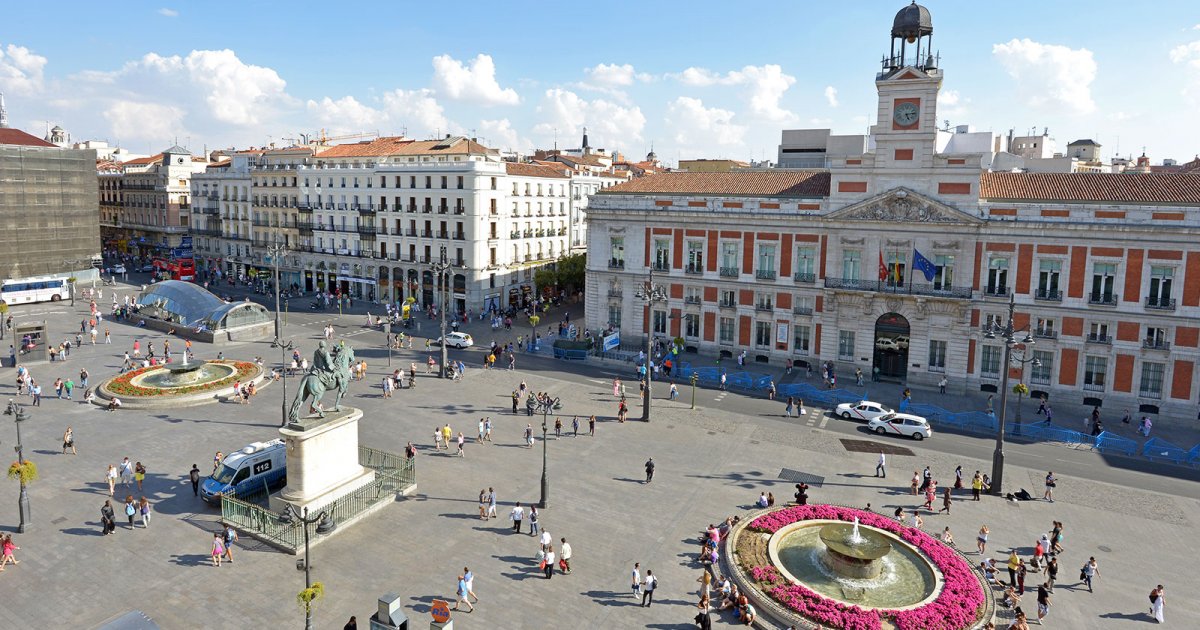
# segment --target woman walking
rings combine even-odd
[[[211,549],[211,554],[213,566],[220,567],[222,558],[225,552],[225,550],[221,532],[214,533]]]
[[[939,511],[939,513],[944,511],[948,516],[950,513],[950,509],[952,501],[950,488],[944,488],[943,491],[943,507]]]
[[[958,465],[955,470],[955,481],[953,486],[954,490],[959,490],[963,489],[962,470],[962,466]]]
[[[556,560],[556,556],[553,545],[550,545],[545,552],[545,557],[543,563],[543,569],[546,579],[552,579],[552,574],[553,576]]]
[[[918,471],[914,471],[913,476],[911,482],[911,494],[915,496],[918,495],[918,489],[920,482],[920,474]]]
[[[69,425],[63,436],[63,442],[62,453],[65,454],[68,448],[71,450],[72,454],[77,454],[74,443],[73,430]]]
[[[785,407],[785,417],[792,417],[793,413],[794,401],[794,397],[788,396]]]
[[[1093,592],[1093,579],[1100,576],[1100,574],[1095,557],[1093,556],[1085,563],[1081,569],[1081,581],[1087,585],[1089,593]]]
[[[135,463],[134,478],[139,492],[142,491],[142,487],[146,472],[146,469],[140,461]]]
[[[127,495],[124,510],[128,520],[129,528],[134,530],[134,518],[137,512],[136,507],[134,503],[134,499],[132,495]]]
[[[973,501],[979,501],[983,485],[982,478],[979,471],[976,472],[972,480],[972,491]]]
[[[142,520],[144,528],[148,528],[151,516],[150,505],[147,499],[143,495],[140,499],[138,506],[138,510]]]
[[[980,555],[986,554],[986,549],[988,538],[990,531],[986,525],[983,525],[980,529],[977,538],[977,548]]]
[[[485,489],[481,489],[479,496],[479,518],[482,520],[487,520],[488,503],[489,503],[488,493]]]
[[[106,472],[105,476],[109,489],[110,498],[115,495],[115,486],[118,479],[118,473],[115,465],[110,464]]]
[[[7,534],[3,539],[2,543],[0,543],[0,549],[2,549],[2,556],[0,556],[0,571],[6,570],[3,567],[10,562],[15,565],[20,564],[20,561],[16,560],[14,556],[14,551],[21,549],[13,543],[11,534]]]
[[[1151,602],[1150,611],[1151,616],[1159,623],[1164,623],[1163,610],[1165,601],[1164,594],[1164,586],[1160,584],[1156,588],[1152,590],[1149,596]]]

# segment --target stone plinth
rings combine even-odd
[[[339,412],[328,412],[325,418],[308,419],[288,425],[278,430],[286,445],[287,484],[279,494],[270,496],[270,508],[274,511],[282,511],[285,503],[290,504],[299,511],[306,507],[315,512],[337,499],[373,481],[374,471],[359,465],[359,449],[358,422],[364,413],[357,408],[345,408]]]

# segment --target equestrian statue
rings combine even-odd
[[[336,390],[337,394],[332,411],[341,411],[340,402],[347,391],[350,380],[350,367],[355,361],[355,356],[352,348],[340,342],[330,351],[325,340],[321,340],[315,350],[309,371],[303,376],[289,413],[289,421],[298,422],[300,408],[305,401],[309,401],[309,413],[321,418],[326,417],[320,402],[327,391]]]

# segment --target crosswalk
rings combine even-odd
[[[806,422],[805,421],[806,426],[824,429],[828,422],[829,416],[821,412],[811,409],[807,409]]]

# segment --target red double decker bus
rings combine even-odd
[[[172,280],[193,281],[195,274],[194,260],[190,258],[184,258],[169,260],[158,258],[151,261],[155,269],[154,275],[158,280]]]

